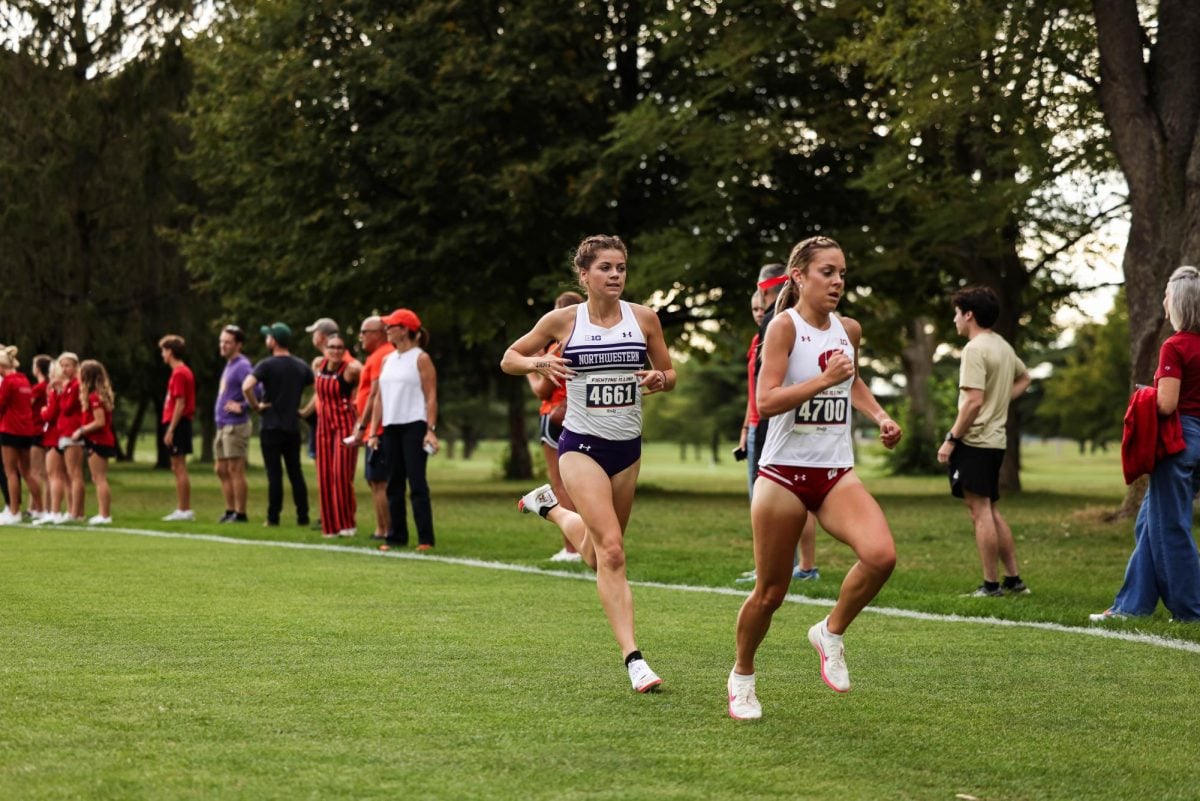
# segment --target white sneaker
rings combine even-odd
[[[550,557],[548,561],[561,563],[570,562],[579,562],[583,560],[581,554],[575,551],[568,551],[565,547]]]
[[[108,525],[112,523],[111,517],[99,515],[98,513],[87,520],[88,525]]]
[[[0,525],[10,525],[22,522],[19,514],[15,514],[6,506],[0,514]]]
[[[762,709],[755,692],[755,675],[744,676],[731,671],[727,683],[728,698],[729,704],[728,708],[730,717],[739,720],[756,720],[762,718]]]
[[[518,509],[524,513],[534,512],[544,517],[548,511],[557,506],[559,502],[550,485],[545,483],[522,496],[518,503]]]
[[[191,521],[195,519],[194,511],[190,509],[184,510],[177,509],[160,519],[166,522],[187,521]]]
[[[656,689],[661,685],[662,681],[660,677],[652,671],[644,659],[635,659],[627,666],[633,689],[640,693],[646,693]]]
[[[852,689],[844,652],[842,638],[827,631],[827,618],[812,626],[808,632],[808,639],[820,656],[820,669],[821,677],[828,686],[838,692],[843,693]]]
[[[338,532],[338,537],[353,537],[357,535],[357,528],[348,528],[342,530]]]

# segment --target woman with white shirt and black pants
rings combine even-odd
[[[392,528],[380,550],[408,546],[408,537],[405,492],[405,482],[409,486],[418,538],[417,551],[428,551],[434,547],[434,532],[426,468],[427,459],[439,448],[436,434],[437,406],[437,378],[433,362],[423,348],[428,342],[428,336],[416,314],[409,309],[399,309],[382,319],[388,339],[396,350],[384,360],[380,376],[372,388],[369,404],[372,411],[368,430],[374,432],[381,421],[383,428],[382,440],[373,434],[368,440],[369,447],[381,448],[389,473],[387,493]]]

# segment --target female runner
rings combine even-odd
[[[810,511],[831,535],[853,548],[858,560],[848,572],[831,615],[809,628],[808,637],[819,656],[820,674],[827,685],[841,693],[851,688],[842,642],[844,631],[889,578],[895,563],[895,545],[881,509],[854,472],[849,407],[857,408],[878,424],[883,445],[892,449],[902,434],[857,375],[856,360],[862,329],[856,321],[834,314],[845,288],[846,261],[838,243],[827,237],[811,237],[794,247],[787,267],[788,281],[777,302],[777,315],[768,328],[757,389],[758,411],[770,419],[751,507],[757,583],[739,612],[736,631],[737,659],[727,683],[730,716],[736,719],[758,719],[763,714],[755,692],[754,656],[789,588],[794,552]]]
[[[591,236],[580,243],[573,262],[587,297],[586,303],[551,311],[507,350],[500,365],[507,374],[522,375],[536,372],[557,384],[566,382],[568,406],[558,446],[560,472],[564,485],[578,508],[574,513],[560,506],[549,484],[534,489],[520,500],[521,511],[536,512],[557,525],[597,574],[598,593],[635,690],[646,693],[662,684],[640,653],[635,640],[633,600],[627,579],[623,538],[630,516],[640,464],[643,395],[674,388],[675,375],[660,323],[653,309],[620,300],[626,282],[627,250],[616,236]],[[537,355],[548,340],[566,343],[561,356]]]

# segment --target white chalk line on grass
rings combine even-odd
[[[463,557],[451,557],[393,550],[383,551],[352,546],[272,540],[244,539],[218,535],[112,527],[85,527],[71,526],[65,530],[118,533],[140,536],[210,542],[221,544],[282,548],[352,554],[363,556],[436,562],[446,564],[594,582],[594,574],[543,568]],[[889,607],[868,606],[864,611],[885,616],[933,622],[969,624],[1031,629],[1111,639],[1200,654],[1200,643],[1136,632],[1095,627],[1080,627],[1048,622],[1008,620],[989,616],[970,616],[932,613]],[[630,580],[630,586],[746,598],[748,592],[741,589]],[[790,594],[786,598],[787,602],[832,608],[833,600]],[[16,527],[45,531],[45,528],[20,525]]]

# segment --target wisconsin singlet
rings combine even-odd
[[[644,369],[647,359],[646,340],[629,302],[620,301],[621,320],[609,329],[590,323],[587,303],[578,304],[574,328],[563,350],[563,357],[576,375],[566,382],[568,405],[563,427],[572,432],[615,441],[631,440],[640,436],[642,427],[641,391],[635,371]]]
[[[835,468],[852,467],[854,463],[850,424],[851,408],[850,390],[854,379],[851,378],[821,392],[796,407],[771,417],[760,464]],[[839,318],[831,314],[829,328],[821,330],[809,325],[798,312],[790,308],[786,310],[795,327],[795,338],[781,386],[791,386],[821,375],[830,356],[841,351],[853,362],[856,358],[854,348]]]

